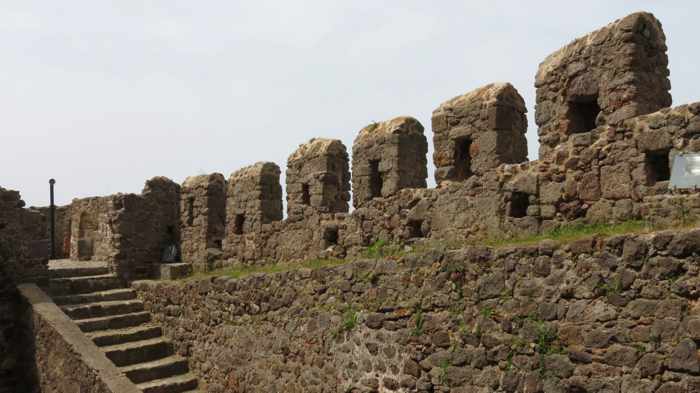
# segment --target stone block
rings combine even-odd
[[[630,174],[629,163],[621,163],[616,165],[606,166],[601,168],[601,182],[602,196],[607,199],[622,199],[631,197],[632,187],[632,180]]]
[[[288,216],[298,220],[306,209],[311,209],[316,212],[327,213],[340,213],[347,212],[349,208],[348,204],[350,197],[350,176],[347,150],[340,140],[315,138],[303,144],[288,158],[286,175],[287,205]]]
[[[154,278],[158,279],[167,280],[174,280],[186,277],[192,274],[193,268],[191,264],[187,263],[172,263],[168,264],[154,264]]]
[[[436,181],[463,181],[474,175],[482,175],[504,163],[519,163],[527,160],[527,143],[525,137],[527,124],[525,116],[526,111],[523,99],[511,84],[505,83],[487,85],[442,103],[433,113],[433,127],[435,152],[433,157],[436,168]]]
[[[399,190],[409,188],[425,188],[427,184],[427,156],[428,147],[423,127],[416,119],[409,117],[398,117],[387,121],[371,124],[360,131],[353,144],[352,177],[353,205],[358,208],[375,198],[386,197],[396,194]]]
[[[627,119],[652,112],[670,106],[671,102],[667,49],[661,23],[650,13],[639,12],[627,16],[572,42],[549,56],[540,64],[536,77],[537,101],[535,117],[540,141],[540,158],[544,159],[553,154],[557,145],[567,142],[571,137],[574,146],[584,146],[586,137],[580,136],[600,126],[618,124]]]
[[[181,243],[180,247],[182,261],[189,263],[199,263],[207,259],[207,248],[222,248],[223,241],[225,234],[225,224],[226,182],[224,176],[218,172],[213,174],[194,176],[186,178],[181,188],[180,219],[181,225],[180,229]]]

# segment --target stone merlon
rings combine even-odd
[[[510,83],[494,83],[482,87],[444,102],[433,112],[432,119],[435,149],[433,158],[436,168],[435,178],[438,183],[446,180],[463,181],[474,175],[482,175],[501,164],[519,163],[527,160],[527,143],[525,135],[527,127],[525,101]]]
[[[426,156],[428,148],[423,126],[415,118],[403,116],[386,121],[371,124],[360,131],[353,144],[353,203],[356,208],[375,198],[391,196],[401,189],[408,188],[426,188],[427,162]]]

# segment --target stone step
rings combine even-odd
[[[123,283],[117,276],[110,274],[78,277],[71,277],[50,279],[49,284],[49,290],[52,295],[57,296],[104,291],[124,287]]]
[[[109,290],[96,292],[61,296],[55,296],[53,299],[57,305],[65,305],[102,302],[106,301],[131,300],[136,298],[136,292],[130,288],[119,288]]]
[[[116,365],[120,367],[132,365],[137,363],[148,362],[167,357],[173,354],[173,348],[171,342],[162,338],[151,339],[138,341],[110,346],[102,347],[107,357]]]
[[[72,277],[91,276],[104,275],[109,274],[109,268],[105,265],[100,266],[73,267],[67,268],[60,268],[50,269],[49,272],[50,278],[67,278]]]
[[[132,327],[122,329],[108,330],[90,333],[87,334],[97,346],[107,346],[121,344],[160,337],[162,336],[162,329],[160,326],[144,325]]]
[[[156,380],[136,385],[145,393],[182,393],[196,389],[198,384],[196,377],[189,373],[187,374],[181,375],[164,379]]]
[[[127,314],[87,319],[76,321],[76,323],[83,332],[93,332],[101,330],[111,330],[137,326],[149,322],[151,318],[150,312],[138,312]]]
[[[121,368],[121,371],[133,382],[137,384],[170,377],[187,373],[189,371],[186,359],[178,355],[174,355],[146,363],[140,363]]]
[[[91,303],[82,304],[78,305],[62,306],[62,310],[72,319],[77,320],[110,316],[124,314],[133,313],[143,311],[143,303],[139,300],[129,300],[127,301],[111,301]]]

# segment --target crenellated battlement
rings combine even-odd
[[[443,102],[432,113],[432,123],[436,188],[426,188],[428,143],[423,124],[407,115],[371,124],[359,131],[353,144],[351,158],[342,141],[328,137],[312,139],[291,152],[286,164],[287,218],[283,218],[281,171],[277,163],[259,163],[234,171],[227,180],[221,173],[188,177],[181,186],[165,178],[153,178],[141,195],[127,194],[74,200],[59,217],[60,243],[71,245],[61,253],[74,259],[101,259],[110,261],[127,277],[147,277],[151,265],[160,263],[164,248],[178,246],[182,260],[200,270],[237,262],[262,263],[318,257],[342,257],[353,255],[379,239],[403,244],[426,238],[444,241],[472,241],[494,236],[511,237],[537,233],[571,223],[620,221],[632,219],[664,220],[673,215],[668,180],[672,158],[679,153],[700,151],[697,135],[700,131],[700,103],[672,108],[665,38],[660,22],[650,13],[634,13],[576,40],[547,57],[540,65],[534,82],[537,90],[536,120],[541,146],[539,160],[527,161],[526,104],[516,88],[508,83],[491,83]],[[348,211],[351,194],[354,211]]]

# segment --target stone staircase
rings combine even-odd
[[[145,393],[192,393],[199,392],[197,378],[189,372],[187,360],[175,353],[171,342],[163,336],[161,327],[151,322],[151,315],[144,310],[143,303],[136,298],[136,293],[131,289],[124,286],[120,279],[109,272],[106,264],[98,262],[52,261],[49,266],[50,276],[48,292],[55,302],[106,355],[121,371]]]

